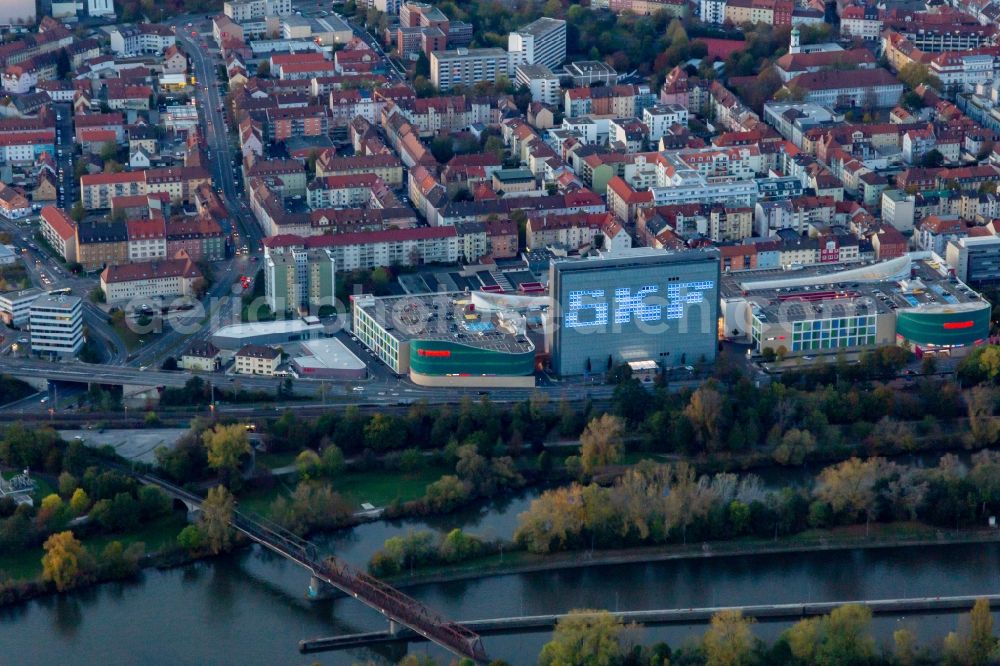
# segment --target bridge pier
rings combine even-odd
[[[307,595],[310,600],[320,600],[330,597],[334,592],[334,588],[330,585],[316,576],[311,576],[307,591]]]
[[[397,624],[394,620],[390,619],[389,622],[389,627],[388,632],[390,636],[395,636],[400,632],[401,626]]]

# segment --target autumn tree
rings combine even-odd
[[[625,423],[620,417],[608,414],[604,414],[589,422],[580,438],[581,446],[581,461],[583,470],[587,475],[591,474],[596,470],[614,463],[620,459],[625,428]]]
[[[574,610],[558,620],[552,638],[542,649],[538,662],[540,666],[566,666],[586,664],[588,666],[611,666],[618,664],[624,653],[623,641],[624,627],[620,620],[607,611],[599,610]]]
[[[202,508],[200,527],[204,534],[206,544],[213,555],[231,549],[234,533],[230,526],[235,506],[235,501],[228,489],[221,485],[210,489],[206,499],[202,502]]]
[[[238,472],[241,458],[251,452],[250,441],[245,427],[241,424],[217,425],[212,429],[204,431],[202,438],[207,450],[207,461],[210,466],[219,471],[221,477],[227,478]]]
[[[694,429],[696,438],[699,443],[710,448],[714,448],[719,440],[720,425],[722,420],[725,399],[717,389],[707,384],[698,388],[692,395],[683,413],[689,420]]]
[[[53,583],[58,591],[62,592],[75,586],[88,574],[91,567],[89,555],[81,542],[76,539],[72,531],[65,531],[50,535],[43,545],[45,553],[42,559],[43,570],[42,577],[44,581]]]
[[[742,666],[749,663],[754,645],[755,639],[750,628],[753,620],[743,616],[741,611],[735,610],[726,610],[712,615],[711,624],[703,639],[706,661],[706,666]]]
[[[977,600],[968,616],[963,618],[962,626],[958,632],[950,632],[944,640],[944,650],[947,663],[963,666],[984,666],[994,662],[990,660],[997,647],[997,642],[993,634],[993,621],[988,600],[982,598]]]

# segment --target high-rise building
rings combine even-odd
[[[431,83],[442,92],[446,91],[457,85],[471,86],[480,81],[497,81],[500,76],[507,76],[509,72],[508,54],[503,49],[495,48],[472,49],[461,48],[453,50],[431,52]]]
[[[549,281],[552,304],[546,337],[554,371],[566,376],[605,371],[609,365],[637,361],[653,361],[663,368],[714,360],[718,336],[718,312],[719,254],[715,250],[670,252],[648,248],[634,248],[602,253],[597,258],[552,262]]]
[[[83,346],[83,305],[80,297],[47,294],[36,299],[29,308],[29,319],[31,347],[33,352],[63,356],[75,356]]]
[[[328,249],[320,248],[305,249],[291,248],[284,251],[269,250],[265,259],[265,293],[268,306],[272,311],[279,314],[287,311],[317,314],[321,307],[334,304],[335,294],[335,261],[333,255]]]
[[[510,55],[512,68],[522,64],[535,65],[544,65],[555,71],[566,58],[566,46],[567,38],[566,21],[547,17],[542,17],[516,31],[509,33],[508,40],[508,51]]]

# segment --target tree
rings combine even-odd
[[[919,161],[919,166],[923,168],[937,168],[942,166],[945,160],[943,154],[935,148],[922,155]]]
[[[916,663],[917,655],[917,637],[908,629],[904,628],[896,630],[893,634],[894,648],[894,655],[897,663],[901,666],[912,666]]]
[[[267,60],[261,60],[257,66],[256,73],[257,77],[262,78],[269,78],[271,73],[270,66],[270,62]]]
[[[81,488],[77,488],[73,493],[69,505],[72,512],[76,517],[82,515],[90,505],[90,499],[86,492]]]
[[[425,78],[430,77],[430,62],[426,54],[421,50],[418,55],[418,58],[415,65],[415,76],[421,76]]]
[[[625,655],[622,643],[624,628],[620,620],[607,611],[597,610],[574,610],[558,620],[551,640],[542,649],[538,662],[540,666],[613,666]]]
[[[86,212],[81,201],[75,202],[70,211],[70,216],[74,221],[79,223],[84,219]]]
[[[214,555],[228,550],[232,547],[233,531],[230,525],[235,505],[235,501],[228,489],[220,485],[210,489],[206,498],[202,504],[201,522],[200,527],[204,534],[206,545]]]
[[[849,604],[835,609],[827,616],[823,618],[823,635],[816,652],[816,661],[821,664],[862,664],[869,663],[876,653],[876,647],[874,639],[869,632],[872,613],[869,608],[854,604]]]
[[[406,433],[405,428],[401,420],[390,414],[376,413],[364,428],[364,437],[366,447],[379,452],[392,450],[400,448],[405,444]]]
[[[501,137],[495,135],[489,135],[486,139],[484,146],[484,152],[496,155],[497,159],[502,161],[505,155],[505,145]]]
[[[207,451],[207,459],[209,466],[219,471],[221,475],[229,475],[239,470],[240,459],[251,452],[249,439],[246,429],[241,423],[231,425],[216,425],[213,429],[205,431],[201,436]]]
[[[997,643],[993,633],[993,622],[988,599],[978,599],[967,617],[968,624],[962,627],[959,632],[950,632],[945,640],[945,655],[949,663],[959,664],[963,666],[985,666],[993,662],[991,658]]]
[[[321,459],[323,471],[329,477],[335,477],[344,471],[345,464],[344,456],[340,448],[333,444],[329,444],[323,448]]]
[[[742,666],[750,661],[754,643],[754,638],[750,628],[753,619],[745,618],[739,610],[727,610],[714,614],[711,620],[711,625],[703,639],[703,643],[706,659],[706,666]]]
[[[114,160],[117,160],[119,152],[118,144],[114,141],[108,141],[103,144],[99,153],[102,160],[106,162]]]
[[[89,557],[87,551],[80,541],[76,539],[72,531],[65,531],[50,535],[43,545],[45,553],[42,559],[43,570],[42,577],[44,581],[53,583],[58,591],[62,592],[71,588],[80,582],[89,572]]]
[[[316,479],[320,476],[322,462],[320,456],[314,451],[310,449],[305,449],[295,458],[295,465],[300,478],[304,480]]]
[[[434,157],[439,163],[444,164],[451,160],[454,154],[453,143],[452,138],[446,134],[435,137],[431,142],[431,151]]]
[[[700,387],[692,394],[688,404],[683,413],[690,421],[694,429],[696,437],[701,444],[711,447],[718,442],[720,423],[722,419],[725,399],[720,392],[710,385],[706,384]]]
[[[620,458],[625,428],[624,420],[620,417],[608,414],[604,414],[590,421],[586,427],[580,438],[581,446],[581,461],[583,470],[587,475],[592,474],[595,470],[617,462]]]
[[[180,547],[191,553],[196,553],[202,550],[206,544],[206,537],[204,531],[197,525],[188,525],[177,535],[177,542]]]
[[[942,91],[942,85],[940,79],[936,76],[931,74],[928,66],[918,62],[911,62],[902,66],[898,71],[897,78],[911,90],[915,89],[921,85],[927,85],[932,87],[939,91]]]

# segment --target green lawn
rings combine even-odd
[[[145,524],[133,533],[118,535],[99,535],[84,540],[84,544],[92,554],[98,557],[109,542],[119,540],[126,546],[139,541],[145,542],[146,553],[153,553],[174,542],[177,535],[186,524],[186,518],[181,512],[175,512],[150,524]],[[14,554],[0,556],[0,571],[4,571],[12,578],[20,580],[30,580],[40,577],[42,569],[41,560],[44,550],[39,546]]]
[[[294,488],[294,484],[290,485],[283,480],[277,479],[273,487],[266,489],[253,490],[239,494],[237,500],[238,508],[242,509],[263,515],[269,515],[269,510],[270,506],[277,497],[282,496],[288,497]]]
[[[380,470],[376,471],[349,473],[333,481],[334,489],[358,505],[365,502],[378,506],[385,506],[397,499],[404,502],[418,499],[424,495],[427,485],[452,472],[450,468],[437,466],[423,468],[410,473]]]
[[[264,466],[272,470],[287,466],[293,464],[298,454],[297,452],[277,452],[273,453],[259,454],[256,459],[258,465]]]

